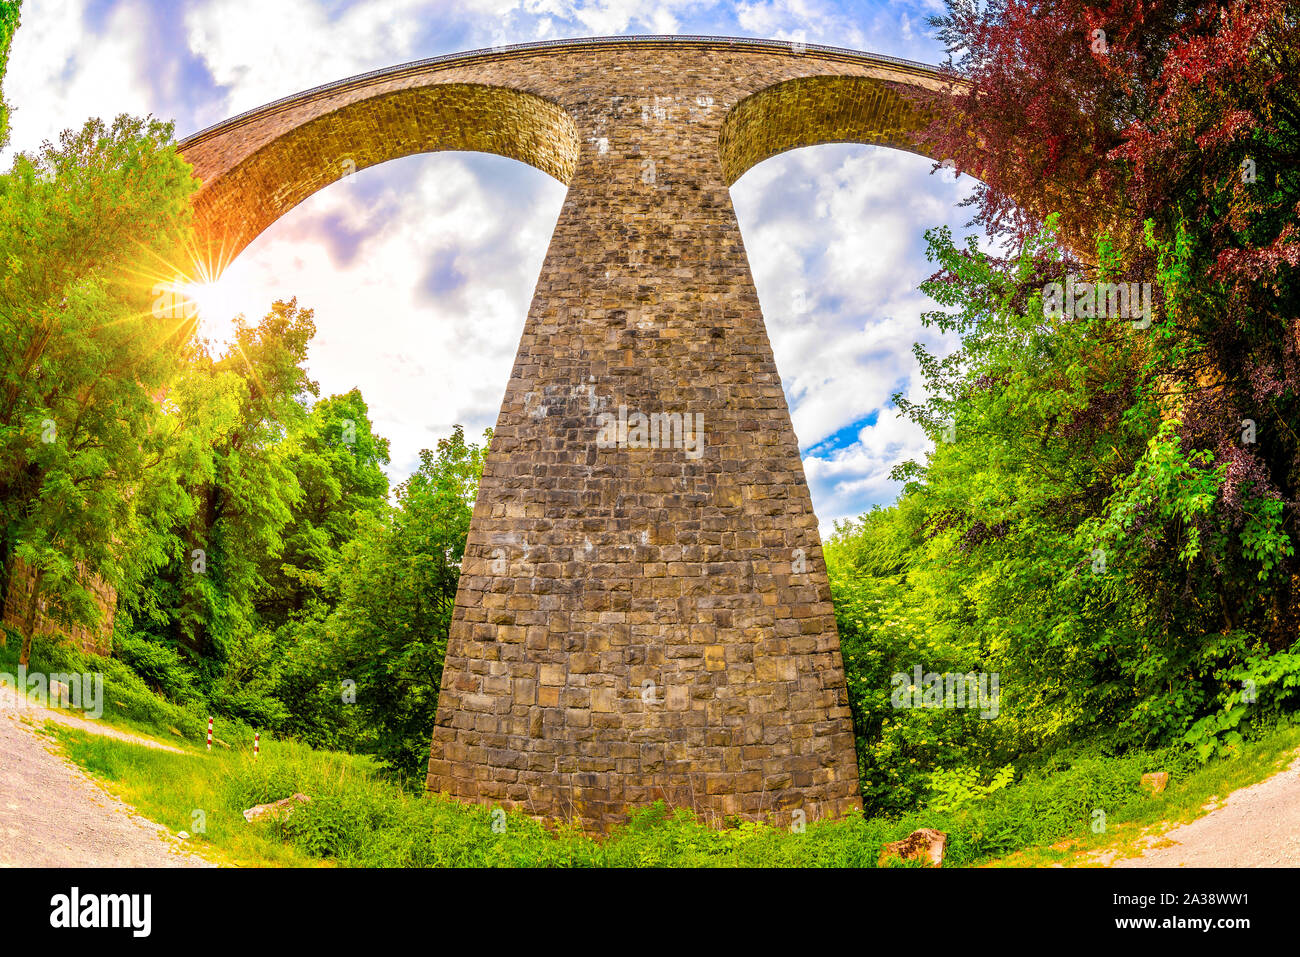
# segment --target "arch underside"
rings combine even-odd
[[[815,75],[785,81],[764,88],[738,102],[723,122],[719,138],[719,152],[726,183],[732,186],[748,169],[769,158],[791,149],[833,143],[853,143],[884,146],[928,156],[915,144],[914,135],[924,118],[893,83],[873,78],[838,75]]]
[[[357,170],[413,154],[447,150],[487,152],[522,161],[569,185],[590,131],[579,131],[584,100],[605,99],[582,83],[570,90],[562,72],[528,91],[509,85],[517,81],[505,75],[494,82],[488,73],[384,90],[328,108],[329,92],[319,94],[326,112],[294,124],[291,112],[310,107],[316,90],[301,95],[278,115],[273,103],[252,119],[238,117],[180,144],[205,182],[193,202],[202,272],[214,277],[266,228],[315,192]],[[808,63],[810,74],[775,81],[754,91],[750,81],[741,83],[741,94],[713,129],[724,179],[728,186],[759,162],[791,149],[829,143],[855,143],[878,145],[926,155],[915,143],[914,134],[924,119],[906,96],[905,88],[937,90],[940,77],[919,71],[884,70],[866,63],[867,75],[853,75],[835,63]],[[242,157],[241,140],[250,121],[275,132]],[[773,77],[789,76],[789,58],[772,59]],[[676,86],[690,81],[676,77]]]
[[[288,130],[201,189],[194,202],[195,222],[205,274],[215,277],[265,229],[312,194],[358,170],[414,154],[451,150],[493,153],[529,164],[568,185],[580,151],[578,133],[572,117],[557,104],[535,95],[508,88],[466,83],[449,83],[400,90],[353,102]]]

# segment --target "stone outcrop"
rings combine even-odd
[[[309,803],[312,798],[302,793],[295,793],[289,797],[265,804],[260,804],[243,811],[243,817],[247,822],[252,823],[265,818],[271,820],[285,820],[290,816],[297,805]]]
[[[81,579],[90,590],[100,613],[99,621],[95,626],[65,625],[46,615],[43,608],[38,610],[35,625],[35,634],[56,634],[73,643],[82,651],[103,656],[110,654],[117,599],[116,591],[99,577],[79,569]],[[5,599],[3,623],[16,632],[22,633],[28,609],[35,575],[31,567],[19,559],[13,557]]]
[[[912,860],[920,861],[927,866],[936,867],[942,866],[948,835],[936,829],[926,828],[915,831],[903,840],[886,844],[883,848],[879,857],[878,866],[883,867],[887,866],[891,859]]]
[[[1170,776],[1167,772],[1152,772],[1141,775],[1140,783],[1143,789],[1153,794],[1158,794],[1163,792],[1168,785]]]

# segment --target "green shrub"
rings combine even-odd
[[[146,684],[163,696],[174,702],[183,704],[196,703],[201,699],[195,686],[192,672],[173,648],[130,634],[117,636],[115,640],[115,656],[143,679]]]

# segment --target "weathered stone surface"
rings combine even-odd
[[[60,624],[46,614],[43,607],[38,609],[34,625],[36,634],[57,634],[70,641],[82,651],[99,655],[108,655],[110,651],[116,608],[116,592],[100,578],[79,567],[78,572],[86,586],[90,590],[100,614],[98,624],[92,627]],[[4,602],[3,623],[19,633],[23,630],[35,577],[33,569],[20,559],[13,558]]]
[[[303,793],[295,793],[289,797],[273,802],[257,805],[242,812],[245,820],[250,823],[266,818],[273,820],[283,820],[289,817],[298,804],[310,803],[311,798]]]
[[[917,830],[903,840],[886,844],[882,849],[877,866],[886,867],[890,859],[917,860],[933,867],[941,867],[945,852],[948,835],[936,829],[927,828]]]
[[[220,267],[284,211],[347,171],[410,153],[439,149],[483,149],[529,162],[570,186],[534,295],[500,413],[471,526],[449,642],[428,775],[428,790],[605,828],[632,806],[662,799],[716,819],[725,814],[788,821],[796,808],[810,820],[860,807],[854,744],[840,651],[818,531],[793,430],[727,187],[751,165],[787,148],[837,140],[905,146],[913,119],[891,84],[939,86],[932,70],[865,55],[780,43],[639,39],[540,45],[400,67],[291,98],[188,139],[181,146],[205,184],[195,206],[200,229]],[[697,420],[704,440],[637,448],[637,413]],[[602,442],[603,427],[621,411],[633,429],[623,444]]]
[[[1166,788],[1168,784],[1170,775],[1166,772],[1150,772],[1142,775],[1140,783],[1143,788],[1154,794],[1162,793]]]
[[[524,45],[420,61],[340,81],[266,105],[185,139],[180,147],[204,185],[196,200],[196,222],[215,275],[264,229],[311,194],[359,169],[411,154],[441,150],[477,150],[516,158],[570,184],[581,153],[639,162],[638,143],[625,129],[611,137],[605,123],[670,125],[712,141],[727,186],[754,164],[786,149],[831,142],[873,143],[912,150],[908,132],[916,122],[897,90],[903,87],[943,88],[934,69],[923,64],[837,49],[775,41],[656,37],[625,37]]]

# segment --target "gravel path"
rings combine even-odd
[[[161,826],[140,816],[128,805],[112,796],[57,752],[57,744],[39,730],[46,720],[84,729],[89,732],[179,753],[177,749],[70,714],[29,704],[19,708],[14,689],[0,683],[0,867],[210,867],[215,865],[187,851],[183,842]]]
[[[1230,794],[1226,801],[1198,819],[1144,840],[1152,845],[1139,856],[1112,861],[1102,857],[1098,862],[1119,868],[1176,867],[1300,867],[1300,760],[1299,756],[1287,770]]]

